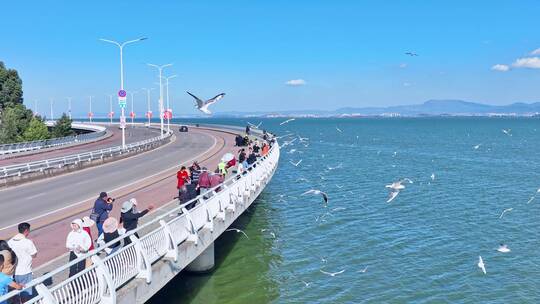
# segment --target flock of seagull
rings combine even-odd
[[[395,200],[402,191],[406,188],[406,184],[413,184],[414,182],[409,178],[404,178],[385,185],[388,191],[388,197],[386,202],[390,203]],[[297,144],[303,144],[306,148],[309,144],[309,138],[299,136],[292,133],[288,133],[285,135],[277,137],[278,139],[283,138],[288,138],[281,143],[281,147],[283,148]],[[325,192],[318,189],[309,189],[302,193],[301,196],[312,195],[321,197],[325,208],[329,205],[329,195]],[[477,266],[483,274],[487,274],[486,264],[483,258],[479,254]],[[345,272],[346,268],[338,271],[330,272],[320,268],[320,273],[333,277],[337,276]],[[496,250],[500,253],[510,253],[511,249],[502,242]],[[500,220],[508,213],[514,210],[514,208],[508,208],[503,210],[499,217]],[[303,163],[303,158],[295,162],[289,160],[290,164],[297,168]],[[540,187],[531,197],[527,203],[531,203],[540,193]],[[331,211],[326,213],[316,218],[316,221],[323,221],[327,215],[332,215]],[[232,228],[225,231],[233,231],[239,233],[243,233],[245,237],[249,239],[246,233],[236,228]],[[337,166],[333,167],[328,166],[325,168],[329,171],[342,168],[342,163]],[[511,129],[502,129],[503,133],[512,137]],[[280,123],[279,125],[284,125],[296,120],[291,118]],[[288,154],[303,153],[293,148],[287,152]],[[256,129],[260,128],[262,122],[256,125],[248,122],[251,127]],[[307,288],[313,283],[300,280]],[[336,207],[331,210],[334,211],[344,210],[347,208],[341,207]],[[482,143],[473,146],[473,150],[478,150],[482,145]],[[362,273],[367,272],[368,266],[364,267],[366,268],[356,271]],[[433,172],[430,177],[431,181],[434,181],[436,177]],[[340,133],[344,132],[336,125],[335,130]],[[296,181],[302,181],[307,182],[307,179],[300,177]],[[322,257],[321,261],[326,264],[326,258]],[[335,185],[339,190],[344,186]],[[325,179],[324,175],[320,175],[321,180]],[[271,231],[271,235],[276,238],[275,234]],[[396,157],[397,152],[394,152],[393,157]],[[324,159],[324,153],[320,156]],[[417,56],[415,53],[410,56]],[[284,195],[281,195],[282,202]],[[261,229],[262,232],[267,229]]]

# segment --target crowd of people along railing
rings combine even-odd
[[[255,195],[257,191],[261,191],[277,169],[280,151],[277,141],[272,147],[267,155],[260,158],[246,170],[242,173],[237,173],[229,177],[221,184],[187,202],[183,203],[135,229],[83,255],[69,263],[33,280],[25,289],[35,288],[37,295],[26,303],[42,303],[46,304],[61,303],[67,304],[72,303],[91,304],[101,302],[115,303],[116,291],[123,285],[135,278],[144,279],[149,284],[152,280],[152,264],[158,260],[164,258],[178,261],[178,246],[184,242],[190,242],[196,245],[198,240],[197,234],[200,229],[213,229],[213,220],[220,220],[224,221],[228,212],[234,212],[239,204],[244,204]],[[44,283],[51,280],[55,276],[68,271],[70,267],[87,259],[93,260],[91,266],[49,288]],[[132,242],[110,255],[103,257],[106,248],[117,242],[129,238]],[[22,291],[13,291],[0,298],[0,303],[15,297]],[[185,207],[194,203],[195,207],[189,210]],[[149,232],[142,234],[147,230],[155,226]],[[141,237],[137,238],[134,233],[138,233]]]

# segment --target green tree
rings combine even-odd
[[[47,127],[42,119],[38,116],[34,116],[30,122],[28,128],[24,132],[20,138],[21,141],[27,141],[44,140],[50,138],[50,134]]]
[[[74,132],[72,129],[72,121],[69,117],[69,116],[64,113],[63,113],[61,119],[57,120],[53,128],[52,129],[52,133],[53,137],[62,137],[69,136],[74,134]]]
[[[17,71],[13,69],[6,69],[4,63],[0,61],[0,112],[3,112],[6,108],[14,106],[18,104],[22,104],[23,102],[22,80],[20,79]]]
[[[19,141],[21,137],[24,132],[28,127],[33,117],[32,111],[28,109],[22,104],[16,104],[16,105],[5,108],[0,117],[1,118],[0,127],[0,143],[13,143]]]

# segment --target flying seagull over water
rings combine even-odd
[[[280,125],[282,125],[286,124],[295,120],[295,118],[291,118],[291,119],[286,120],[280,123]]]
[[[366,273],[368,269],[368,267],[367,265],[364,269],[358,271],[356,272]]]
[[[208,106],[218,101],[225,96],[225,93],[223,93],[219,94],[212,98],[205,101],[202,100],[189,92],[187,92],[189,95],[193,97],[196,101],[196,107],[202,112],[206,114],[213,114],[208,110]]]
[[[389,197],[387,201],[387,203],[389,203],[395,199],[398,195],[401,190],[405,189],[405,187],[403,184],[404,182],[413,183],[412,179],[407,178],[405,178],[401,180],[385,186],[385,187],[389,189]]]
[[[255,125],[249,122],[247,122],[252,128],[259,129],[260,125],[261,127],[262,122],[261,122],[257,125]]]
[[[512,136],[511,131],[511,129],[501,129],[503,130],[501,131],[507,135]]]
[[[538,188],[536,192],[527,202],[527,204],[531,202],[535,199],[538,194],[539,192],[540,194],[540,187],[539,190]]]
[[[296,163],[291,162],[293,161],[289,161],[290,163],[296,167],[298,167],[303,160],[302,158],[301,160],[300,160]]]
[[[231,229],[224,230],[227,232],[230,231],[234,231],[238,233],[241,233],[249,239],[248,235],[243,231],[239,229],[235,228],[231,228]]]
[[[345,270],[344,268],[343,270],[336,272],[332,272],[334,273],[323,271],[321,268],[320,272],[327,275],[334,277],[339,274],[343,273]]]
[[[419,55],[413,52],[406,52],[405,54],[412,57],[417,56]]]
[[[506,244],[500,244],[499,249],[498,247],[497,251],[503,253],[507,253],[511,252],[511,251]]]
[[[484,274],[488,273],[486,272],[485,265],[481,256],[479,256],[479,260],[477,266],[481,269]]]
[[[323,199],[326,204],[328,203],[328,197],[326,193],[319,190],[313,189],[312,189],[303,193],[302,196],[304,195],[311,194],[318,195],[322,195]]]
[[[340,128],[336,127],[336,130],[341,133],[343,132]]]
[[[509,212],[513,210],[513,208],[506,208],[508,209],[504,209],[501,214],[499,218],[500,220],[505,214],[505,213]]]
[[[477,144],[479,145],[475,145],[473,148],[474,150],[478,150],[482,144]]]

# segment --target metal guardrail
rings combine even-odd
[[[230,177],[221,184],[204,194],[205,198],[201,195],[167,212],[134,230],[107,243],[61,267],[54,270],[32,281],[26,288],[36,288],[37,296],[25,303],[56,304],[71,304],[116,303],[116,291],[127,282],[135,278],[144,279],[149,284],[152,280],[152,263],[164,258],[178,261],[178,246],[186,241],[196,247],[198,238],[197,234],[200,229],[213,229],[213,222],[219,220],[224,221],[227,216],[228,212],[235,211],[237,204],[243,204],[264,187],[273,175],[278,165],[280,152],[279,146],[276,142],[267,155],[258,159],[244,174],[239,173]],[[44,285],[46,281],[61,273],[65,273],[71,266],[91,258],[92,265],[79,273],[49,288]],[[130,237],[131,244],[123,247],[114,253],[104,257],[99,256],[108,246]],[[0,302],[15,298],[20,291],[13,291],[0,298]],[[196,203],[194,208],[187,210],[185,206]],[[143,231],[156,227],[143,235]],[[134,233],[138,233],[142,236],[138,239]]]
[[[81,124],[73,124],[72,126],[78,129],[89,129],[93,130],[92,132],[78,135],[50,139],[17,143],[9,144],[0,144],[0,155],[11,154],[30,151],[37,150],[54,147],[76,143],[84,142],[92,140],[103,136],[106,134],[106,130],[104,127],[92,126]]]
[[[120,155],[124,153],[139,149],[144,146],[149,144],[153,144],[172,135],[172,131],[163,136],[157,136],[146,140],[140,141],[126,145],[125,149],[119,146],[98,150],[49,159],[36,161],[22,164],[17,164],[8,166],[0,167],[0,180],[12,177],[38,172],[43,172],[50,169],[59,169],[65,166],[74,165],[83,162],[89,162],[93,160]]]

